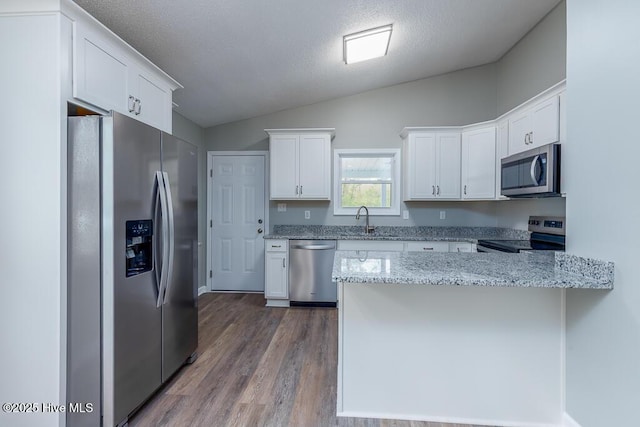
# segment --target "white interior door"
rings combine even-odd
[[[263,237],[265,230],[265,157],[260,155],[214,155],[212,164],[211,209],[211,251],[212,291],[264,291],[264,241]]]

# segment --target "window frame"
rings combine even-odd
[[[391,184],[391,206],[387,208],[379,207],[371,207],[367,206],[370,216],[400,216],[401,194],[401,149],[334,149],[334,156],[333,167],[334,171],[333,188],[333,195],[334,215],[356,215],[358,207],[342,207],[341,190],[342,185],[341,178],[342,176],[341,157],[389,157],[392,159]]]

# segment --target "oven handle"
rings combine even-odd
[[[506,251],[504,251],[496,249],[486,247],[481,245],[477,245],[476,249],[478,253],[506,253]]]

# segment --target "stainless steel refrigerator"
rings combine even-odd
[[[93,403],[92,411],[67,412],[67,426],[119,426],[184,364],[196,359],[197,338],[197,147],[114,111],[110,116],[68,117],[67,236],[68,247],[67,330],[67,403]]]

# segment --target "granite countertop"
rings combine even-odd
[[[306,239],[329,240],[350,240],[425,241],[450,241],[475,243],[482,239],[501,239],[505,240],[520,239],[529,239],[529,231],[495,227],[445,227],[409,226],[384,226],[376,227],[374,233],[365,234],[362,226],[323,226],[315,225],[307,226],[285,225],[277,225],[273,227],[273,232],[264,236],[265,239],[289,239],[302,240]]]
[[[521,254],[501,253],[433,253],[354,251],[336,251],[332,275],[333,280],[348,283],[375,283],[474,286],[606,289],[613,289],[613,263],[578,257],[558,252]]]

